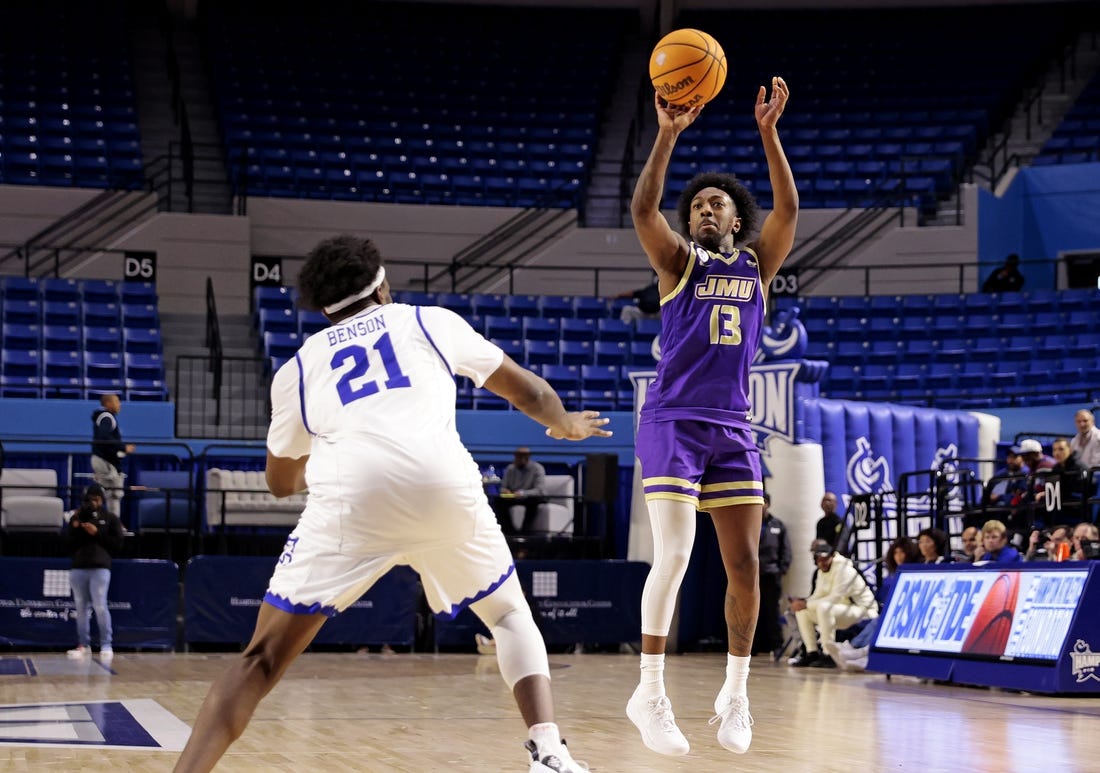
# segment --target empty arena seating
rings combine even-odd
[[[1033,161],[1034,164],[1083,163],[1100,161],[1100,72],[1092,77],[1071,108],[1055,128],[1052,134]]]
[[[1100,328],[1094,312],[1082,310],[1100,300],[1100,290],[1068,289],[1002,294],[955,294],[892,296],[879,300],[855,296],[817,296],[804,299],[801,318],[809,335],[808,357],[832,363],[821,390],[825,396],[933,404],[939,407],[990,407],[998,405],[1040,405],[1095,398],[1100,380]]]
[[[123,399],[163,401],[169,398],[164,379],[163,356],[156,291],[151,283],[90,279],[42,279],[6,276],[0,278],[0,397],[95,399],[104,393],[118,393]]]
[[[736,41],[735,67],[721,98],[709,104],[701,126],[677,145],[671,161],[664,207],[672,208],[684,182],[698,172],[716,169],[733,171],[749,185],[764,208],[771,208],[771,186],[752,107],[757,87],[770,84],[773,74],[785,77],[793,96],[779,126],[804,208],[866,206],[899,195],[928,209],[952,190],[957,177],[989,135],[1008,114],[1023,85],[1060,41],[1068,40],[1082,9],[1067,3],[1059,8],[1009,7],[998,9],[1006,25],[1027,27],[1034,43],[1027,52],[1005,49],[997,40],[971,34],[982,23],[983,9],[972,8],[832,10],[801,9],[796,20],[783,14],[784,52],[778,55],[767,36],[744,35],[747,29],[772,29],[782,11],[731,9],[687,10],[679,18],[676,26],[704,28],[720,41]],[[913,32],[912,38],[882,33],[903,28]],[[926,48],[927,39],[937,39],[935,54]],[[914,65],[920,68],[920,78],[910,77]]]
[[[207,470],[205,482],[206,498],[206,518],[209,529],[244,526],[253,527],[294,527],[306,503],[306,494],[298,494],[283,498],[277,498],[269,491],[263,471],[212,468]]]
[[[211,60],[217,103],[230,168],[239,188],[256,195],[418,203],[525,206],[538,202],[557,207],[575,207],[594,157],[600,117],[608,97],[624,27],[632,15],[622,10],[429,5],[415,11],[415,50],[408,45],[411,9],[407,4],[371,3],[369,24],[341,24],[336,13],[301,14],[296,6],[241,0],[210,5],[203,30]],[[370,51],[371,67],[363,68],[363,51]],[[514,33],[518,29],[540,31],[535,35]]]
[[[97,0],[75,4],[58,0],[45,0],[32,4],[4,4],[0,12],[0,71],[8,75],[0,80],[0,183],[13,184],[131,189],[143,186],[142,159],[124,5]]]

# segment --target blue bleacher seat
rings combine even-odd
[[[253,309],[257,312],[261,309],[294,309],[294,299],[291,288],[266,286],[256,286],[253,292]]]
[[[84,382],[84,387],[86,399],[95,400],[105,394],[115,394],[121,397],[124,397],[124,383],[121,378],[95,378],[86,376]]]
[[[43,325],[57,325],[74,326],[82,324],[82,315],[79,303],[75,301],[46,300],[42,302],[41,311],[41,320]]]
[[[298,314],[292,308],[260,308],[257,312],[257,328],[260,335],[267,332],[299,332]]]
[[[578,341],[572,340],[562,340],[559,344],[561,364],[577,366],[586,365],[592,363],[594,356],[593,343],[589,340]]]
[[[84,303],[119,303],[118,283],[113,280],[99,279],[86,279],[81,282],[82,299]]]
[[[651,340],[659,335],[661,331],[661,323],[660,319],[652,319],[642,318],[634,321],[633,338],[636,340]]]
[[[441,292],[436,294],[435,305],[448,309],[462,316],[466,316],[474,313],[474,308],[468,295],[464,293],[446,292]]]
[[[593,410],[602,412],[615,410],[618,404],[617,395],[616,390],[586,390],[579,391],[579,408],[585,410]]]
[[[602,342],[630,342],[633,338],[633,328],[629,323],[625,323],[618,319],[608,318],[597,320],[596,325],[597,339]]]
[[[537,340],[548,341],[557,341],[559,337],[559,322],[555,319],[550,319],[531,317],[522,317],[521,322],[521,330],[520,337],[529,341]]]
[[[3,348],[0,352],[0,375],[11,378],[37,378],[41,376],[41,358],[40,353],[37,349],[27,350]]]
[[[573,300],[573,316],[582,319],[594,319],[605,318],[610,316],[608,304],[606,300],[602,298],[585,296],[576,296]]]
[[[590,342],[594,340],[596,336],[595,327],[595,320],[590,318],[564,318],[560,320],[559,331],[559,336],[562,341],[586,341]]]
[[[490,337],[490,341],[502,349],[504,353],[513,359],[522,364],[524,360],[524,349],[522,340],[515,338],[510,339]]]
[[[616,390],[620,384],[620,369],[612,365],[582,365],[580,371],[583,390]]]
[[[4,301],[2,309],[2,319],[4,324],[37,325],[41,323],[42,303],[38,300],[7,297]]]
[[[539,302],[540,313],[543,318],[556,319],[567,318],[573,316],[574,299],[572,296],[554,295],[545,295],[540,297]]]
[[[595,355],[593,364],[600,365],[611,365],[618,366],[629,364],[630,360],[630,352],[629,345],[624,341],[597,341],[594,346]]]
[[[581,384],[579,365],[570,365],[544,364],[541,370],[541,375],[556,391],[579,390]]]
[[[298,313],[298,331],[304,341],[310,335],[323,329],[331,325],[322,312],[316,311],[300,310]]]
[[[83,305],[83,324],[92,327],[121,327],[121,313],[118,303],[98,303],[85,301]]]
[[[164,379],[164,369],[161,355],[144,353],[124,353],[123,359],[124,369],[124,378],[129,379],[149,381]]]
[[[36,376],[5,376],[0,373],[0,397],[9,398],[21,398],[36,399],[41,397],[41,379]]]
[[[651,368],[656,366],[656,361],[653,355],[653,346],[652,341],[643,341],[634,341],[629,344],[631,361],[632,366],[649,367]]]
[[[121,352],[122,346],[121,330],[117,327],[91,327],[85,326],[82,330],[83,347],[85,351],[106,352]]]
[[[124,380],[125,390],[125,399],[135,401],[163,401],[168,399],[168,391],[163,381],[151,379],[134,379],[128,378]]]
[[[122,327],[160,328],[159,310],[155,304],[128,303],[125,302],[120,305]]]
[[[119,302],[123,304],[151,305],[156,306],[158,302],[158,297],[154,283],[149,282],[134,281],[123,281],[119,287]]]
[[[79,281],[70,278],[45,278],[40,281],[41,300],[56,302],[76,302],[82,299]]]
[[[489,315],[502,316],[506,316],[507,304],[507,297],[500,294],[474,293],[469,296],[470,305],[474,313],[483,317]]]
[[[511,316],[524,317],[535,317],[540,316],[539,303],[539,297],[534,295],[512,295],[508,297],[508,313]]]
[[[525,361],[527,365],[544,364],[556,364],[560,362],[559,342],[555,340],[525,340],[524,346]]]
[[[70,351],[42,351],[42,371],[45,376],[59,378],[69,378],[82,380],[84,376],[84,357],[81,352],[74,350]]]
[[[268,357],[282,357],[289,358],[295,355],[300,347],[302,342],[301,336],[295,332],[268,332],[263,334],[262,338],[263,354]]]
[[[159,328],[122,328],[122,334],[123,352],[130,353],[161,354],[162,349],[161,334]]]
[[[486,315],[484,319],[484,335],[491,339],[501,338],[506,339],[519,339],[522,334],[522,322],[520,317],[508,316]]]
[[[0,297],[7,301],[14,300],[30,300],[37,301],[41,299],[41,292],[40,281],[35,278],[30,278],[14,275],[0,277]]]
[[[5,323],[0,328],[0,345],[8,349],[38,349],[42,344],[42,327],[37,324]]]

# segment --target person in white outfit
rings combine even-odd
[[[1094,416],[1090,410],[1082,409],[1075,413],[1075,422],[1078,432],[1069,442],[1070,451],[1075,453],[1079,464],[1086,470],[1095,467],[1100,467],[1100,429],[1096,426]]]
[[[814,540],[811,549],[817,569],[815,573],[812,592],[808,598],[791,600],[791,608],[795,613],[800,634],[805,646],[805,653],[792,660],[791,665],[797,667],[835,668],[836,664],[833,658],[819,649],[819,638],[822,645],[831,648],[836,645],[835,632],[860,622],[878,617],[878,607],[873,593],[850,559],[840,554],[825,540]]]
[[[409,565],[419,573],[427,600],[437,615],[451,619],[468,605],[491,631],[501,672],[528,727],[527,762],[532,773],[584,771],[573,761],[555,722],[546,648],[518,582],[510,550],[484,493],[478,468],[455,429],[456,374],[496,393],[546,428],[550,438],[577,440],[610,434],[596,411],[567,412],[548,382],[516,363],[449,309],[393,304],[380,253],[370,240],[344,235],[323,241],[310,253],[298,279],[303,306],[323,309],[332,326],[313,334],[272,379],[272,417],[267,440],[266,480],[272,493],[281,498],[308,489],[307,504],[278,561],[260,609],[253,638],[243,654],[211,685],[176,771],[209,771],[246,727],[255,708],[330,617],[347,608],[395,565]]]

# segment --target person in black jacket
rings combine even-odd
[[[770,513],[770,495],[765,491],[763,516],[759,547],[760,608],[751,653],[755,654],[778,651],[784,644],[780,622],[780,601],[782,597],[782,580],[790,566],[792,555],[790,540],[785,524]]]
[[[67,533],[69,553],[71,557],[70,582],[76,609],[78,647],[67,652],[70,658],[87,658],[91,653],[90,618],[94,608],[99,633],[101,662],[108,665],[113,658],[113,636],[111,619],[107,603],[108,588],[110,583],[112,556],[121,546],[123,531],[119,517],[104,507],[104,490],[98,485],[94,484],[86,489],[80,507],[70,514]]]
[[[121,515],[121,501],[123,493],[123,477],[121,469],[122,459],[136,448],[133,444],[123,444],[117,418],[121,403],[117,394],[105,394],[100,397],[101,406],[92,413],[93,431],[92,454],[91,464],[94,480],[103,489],[108,510],[117,515]]]

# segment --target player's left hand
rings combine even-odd
[[[782,114],[789,97],[789,90],[783,78],[774,75],[772,79],[772,91],[771,98],[766,101],[766,89],[763,85],[759,88],[757,100],[755,107],[755,118],[760,129],[773,128]]]
[[[592,436],[610,437],[613,432],[599,429],[609,423],[610,419],[606,418],[599,418],[599,411],[580,411],[578,412],[566,412],[559,421],[546,429],[546,434],[553,439],[582,440]]]

